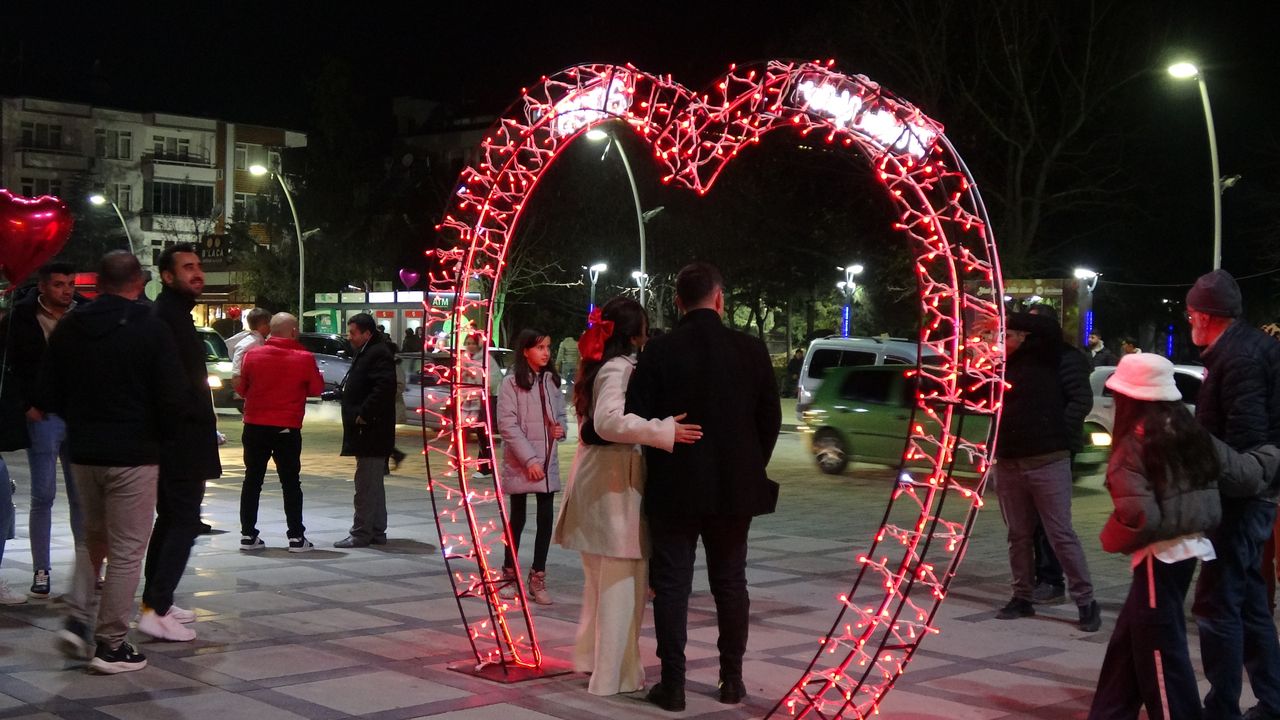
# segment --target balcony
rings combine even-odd
[[[208,154],[186,153],[152,153],[143,153],[141,160],[145,163],[150,163],[200,168],[213,168],[214,164]]]
[[[76,149],[68,148],[50,148],[27,146],[20,146],[15,150],[18,167],[62,171],[89,171],[92,167],[92,158]]]

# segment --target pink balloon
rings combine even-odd
[[[399,270],[399,276],[403,284],[408,288],[414,287],[420,281],[420,275],[418,272],[408,268],[403,268]]]

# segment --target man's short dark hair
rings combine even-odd
[[[709,263],[699,261],[687,265],[679,271],[675,283],[676,295],[682,306],[687,308],[701,304],[710,298],[716,290],[723,287],[723,280],[719,270]]]
[[[263,308],[255,307],[249,311],[246,322],[249,328],[253,329],[270,323],[272,315],[269,311]]]
[[[141,281],[143,276],[141,265],[136,256],[125,250],[114,250],[105,254],[101,259],[97,273],[97,286],[100,293],[117,294],[126,291],[133,285]]]
[[[347,325],[355,325],[358,330],[367,333],[375,333],[377,330],[373,317],[368,313],[359,313],[350,317],[347,321]]]
[[[37,271],[37,277],[40,282],[47,282],[51,276],[56,274],[74,276],[76,272],[75,268],[71,263],[60,261],[51,261],[41,266]]]
[[[175,265],[174,256],[178,253],[191,253],[199,256],[199,250],[194,244],[188,243],[179,243],[166,247],[161,253],[157,262],[159,272],[167,271],[171,272],[175,272]]]

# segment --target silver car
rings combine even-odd
[[[450,386],[447,381],[443,382],[434,374],[429,372],[413,372],[412,365],[419,355],[400,355],[402,359],[401,366],[407,368],[405,389],[403,396],[409,423],[423,423],[429,428],[437,429],[441,426],[440,417],[447,409],[450,398]],[[506,348],[490,347],[488,351],[490,362],[504,378],[508,370],[512,351]],[[429,357],[427,363],[446,365],[450,362],[450,353],[446,351]]]
[[[324,381],[325,389],[332,390],[342,383],[352,364],[352,349],[347,338],[339,334],[317,333],[301,333],[298,338],[299,343],[313,354]]]
[[[1101,366],[1091,371],[1090,384],[1094,398],[1093,407],[1085,420],[1085,449],[1076,458],[1076,465],[1094,469],[1106,464],[1110,454],[1115,413],[1113,392],[1105,387],[1106,380],[1117,371],[1117,366]],[[1175,364],[1174,382],[1182,396],[1183,402],[1192,413],[1195,409],[1195,404],[1207,369],[1198,365]]]

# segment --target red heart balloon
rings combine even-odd
[[[58,253],[66,243],[74,223],[73,217],[63,201],[53,196],[44,196],[33,199],[14,195],[0,188],[0,267],[12,286],[16,286],[34,270]]]

